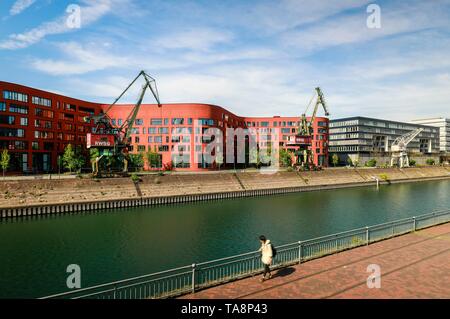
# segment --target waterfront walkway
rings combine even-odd
[[[273,278],[263,283],[259,282],[260,276],[248,278],[208,289],[181,297],[198,299],[209,298],[224,298],[228,299],[241,298],[267,299],[276,298],[377,298],[450,298],[450,223],[437,226],[401,236],[314,260],[273,272]],[[368,289],[367,278],[371,274],[366,268],[371,264],[378,264],[381,269],[381,288]]]

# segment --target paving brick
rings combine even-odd
[[[450,223],[448,223],[380,242],[346,251],[297,265],[275,272],[273,278],[263,283],[258,282],[259,276],[244,279],[183,296],[180,298],[208,299],[213,298],[238,299],[236,298],[269,299],[279,298],[286,299],[317,298],[379,298],[383,299],[402,298],[450,298]],[[381,288],[368,288],[367,279],[370,274],[367,270],[369,264],[378,264],[381,269]]]

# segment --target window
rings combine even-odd
[[[153,141],[153,136],[148,136],[148,143],[152,143]]]
[[[263,122],[261,122],[261,127],[268,127],[269,126],[269,122],[265,121]]]
[[[157,128],[153,127],[149,127],[148,130],[148,134],[156,134],[157,132]]]
[[[169,134],[169,131],[167,127],[161,127],[159,128],[158,129],[158,133],[161,134]]]
[[[111,124],[112,126],[116,126],[116,119],[111,119]]]
[[[76,105],[71,104],[67,103],[66,105],[65,103],[65,109],[71,111],[76,111]]]
[[[0,137],[24,137],[24,135],[25,131],[23,129],[19,129],[3,128],[0,127]]]
[[[192,118],[188,118],[188,120],[187,124],[190,125],[193,123]]]
[[[4,111],[2,112],[6,111],[6,103],[2,102],[0,102],[0,111]]]
[[[281,133],[288,134],[290,133],[290,129],[288,128],[281,128]]]
[[[162,119],[160,118],[153,118],[152,120],[151,118],[150,124],[153,125],[162,125]]]
[[[214,120],[212,119],[199,119],[198,122],[199,125],[210,125],[210,126],[214,125]]]
[[[37,142],[32,142],[32,149],[35,150],[39,150],[39,143]]]
[[[35,138],[40,139],[53,139],[53,132],[41,131],[35,131],[35,135],[34,133]],[[74,140],[74,135],[73,138]],[[67,135],[69,135],[68,133]]]
[[[13,125],[15,122],[15,117],[13,116],[7,116],[3,115],[1,116],[0,117],[0,124],[6,124]]]
[[[53,106],[52,105],[52,101],[49,99],[42,98],[34,96],[32,98],[32,103],[35,104],[44,106],[49,107]]]
[[[140,152],[144,152],[146,149],[145,145],[138,145],[138,149],[136,149]]]
[[[169,146],[167,145],[162,145],[158,147],[158,151],[161,152],[165,152],[169,151]]]
[[[29,125],[28,124],[28,118],[22,118],[24,117],[20,118],[20,125],[25,126]]]
[[[10,104],[9,111],[14,113],[27,114],[28,114],[28,108],[27,106],[23,106],[14,104]]]
[[[184,118],[173,118],[172,121],[172,125],[183,125],[184,123]]]
[[[139,143],[140,141],[140,140],[139,136],[136,136],[135,139],[135,143]]]
[[[162,143],[162,137],[160,136],[155,136],[154,138],[154,142],[157,143]]]
[[[16,92],[10,91],[3,91],[3,98],[5,99],[18,101],[27,103],[28,101],[28,95]]]
[[[136,119],[135,121],[135,125],[142,125],[143,123],[143,119]]]
[[[54,116],[54,115],[53,111],[40,109],[41,108],[36,108],[35,111],[35,115],[41,117],[49,118],[53,118]],[[62,113],[61,115],[63,115]]]
[[[123,122],[123,120],[122,119],[118,119],[118,126],[122,126]]]
[[[189,143],[190,141],[190,136],[183,136],[182,138],[182,142],[185,143]]]

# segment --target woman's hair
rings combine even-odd
[[[266,237],[264,235],[260,235],[262,236],[259,236],[259,239],[264,242],[266,241]]]

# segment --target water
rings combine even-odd
[[[7,220],[0,222],[0,298],[38,297],[66,291],[66,269],[69,264],[78,264],[81,268],[81,279],[83,287],[126,278],[255,250],[259,247],[258,236],[264,234],[278,245],[412,216],[450,207],[450,180],[382,186],[378,192],[375,187],[358,188],[217,201],[168,206],[127,209],[105,212]]]

